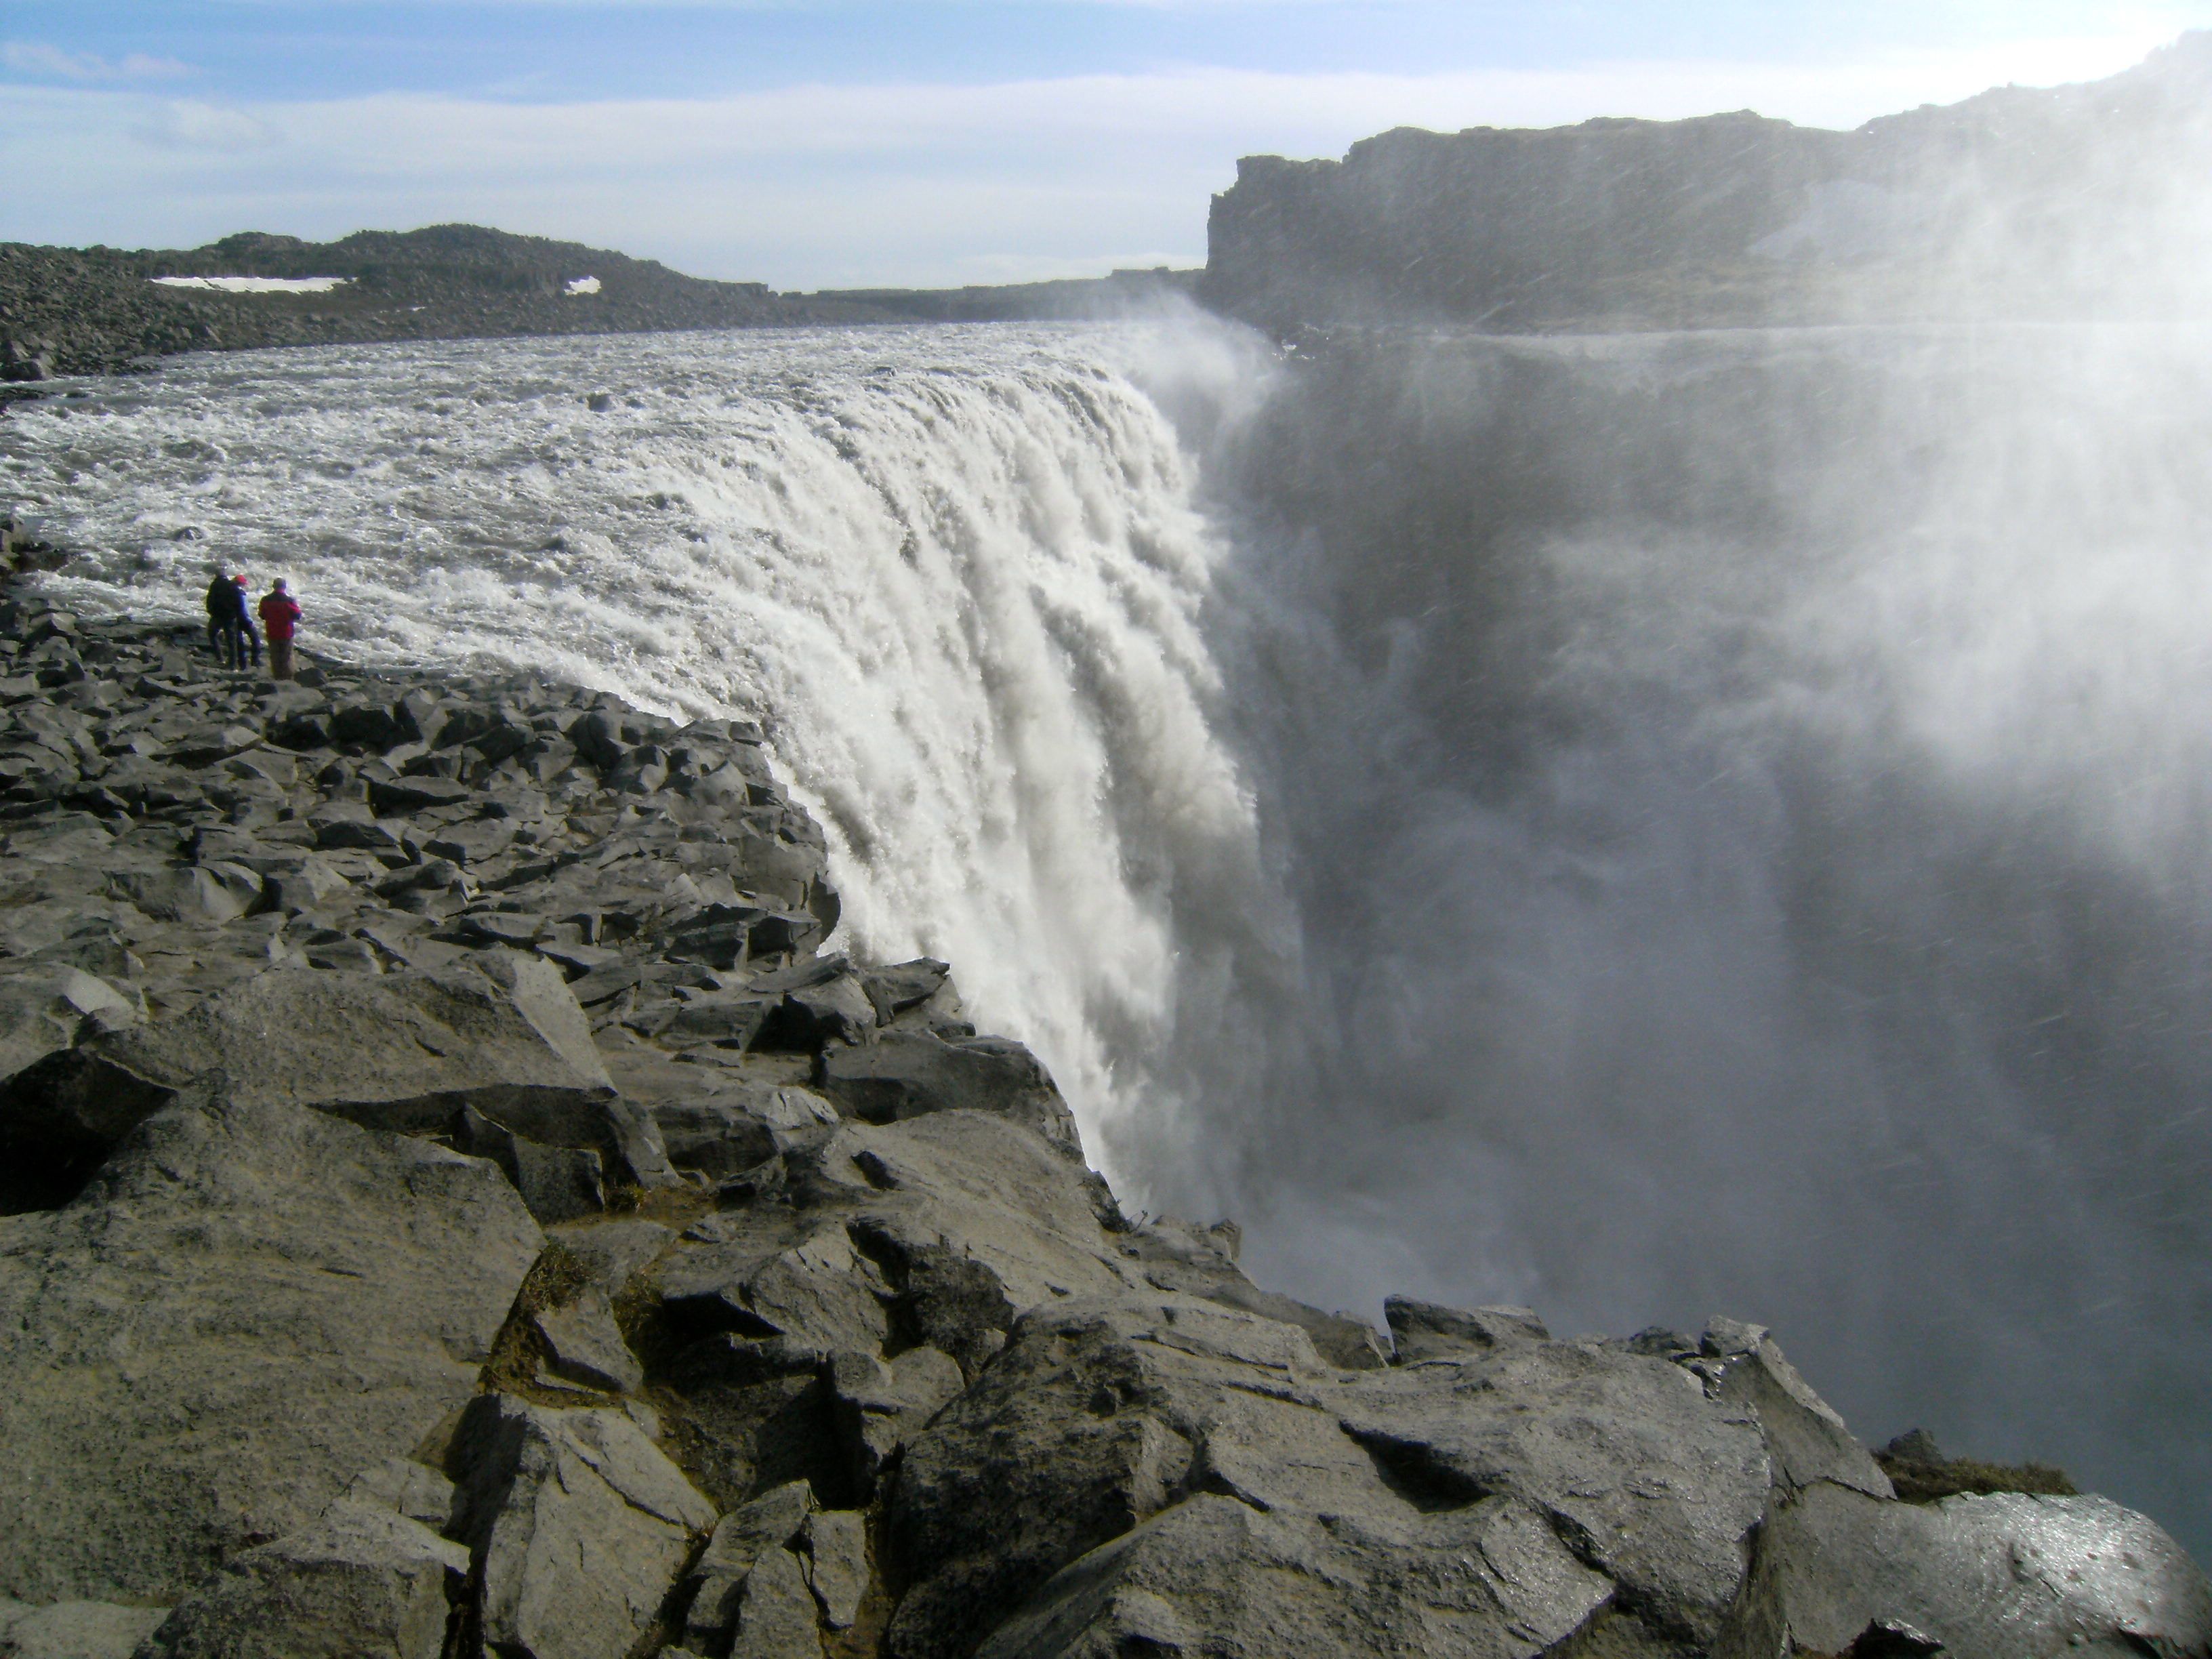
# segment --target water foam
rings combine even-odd
[[[290,583],[306,607],[305,642],[367,660],[502,661],[574,679],[666,711],[762,717],[792,785],[823,822],[854,947],[880,959],[927,952],[950,959],[980,1020],[1034,1042],[1057,1073],[1099,1147],[1125,1143],[1144,1096],[1139,1070],[1172,1018],[1178,892],[1206,873],[1249,868],[1253,809],[1206,715],[1219,681],[1194,624],[1214,554],[1185,458],[1162,413],[1115,369],[1105,331],[942,330],[664,336],[313,349],[175,360],[148,380],[106,384],[92,401],[27,405],[0,437],[10,489],[63,544],[86,550],[52,585],[85,611],[192,617],[210,552]]]

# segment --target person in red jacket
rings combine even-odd
[[[293,678],[293,636],[301,612],[299,604],[289,594],[284,579],[275,580],[271,591],[260,600],[258,609],[267,636],[271,678],[281,682]]]

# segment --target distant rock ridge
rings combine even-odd
[[[776,782],[746,721],[672,722],[529,674],[374,672],[315,661],[286,686],[218,670],[196,628],[87,622],[23,597],[0,605],[0,1653],[21,1659],[1103,1659],[1103,1656],[1785,1659],[1796,1655],[2212,1655],[2212,1584],[2154,1523],[2100,1498],[2005,1490],[2007,1471],[1952,1463],[1922,1434],[1870,1455],[1761,1328],[1717,1317],[1700,1333],[1558,1340],[1532,1310],[1389,1300],[1385,1334],[1255,1286],[1237,1265],[1237,1227],[1128,1218],[1095,1171],[1053,1079],[1021,1044],[975,1033],[941,961],[874,964],[823,951],[839,916],[817,829]],[[1900,1502],[1884,1462],[1945,1495]]]
[[[1850,133],[1803,128],[1743,112],[1676,122],[1604,118],[1551,130],[1394,131],[1355,144],[1341,161],[1246,157],[1233,187],[1213,199],[1202,297],[1213,308],[1277,331],[1348,323],[1447,320],[1504,331],[1636,329],[2003,316],[2199,314],[2207,307],[2203,258],[2212,247],[2212,200],[2204,185],[2212,154],[2212,33],[2197,33],[2110,80],[2045,91],[2010,88],[1873,121]]]
[[[1188,295],[1198,272],[1130,270],[1101,278],[941,290],[875,289],[806,295],[772,293],[764,283],[699,279],[608,250],[467,225],[441,225],[405,233],[366,231],[320,245],[283,235],[245,232],[194,250],[71,249],[0,244],[0,380],[28,384],[63,375],[120,372],[141,359],[185,351],[397,341],[818,325],[1094,319],[1152,308]],[[161,284],[155,277],[343,278],[337,286],[310,293],[244,293]]]

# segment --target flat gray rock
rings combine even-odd
[[[807,1582],[819,1604],[823,1622],[834,1630],[848,1629],[854,1622],[870,1581],[865,1513],[854,1510],[817,1510],[806,1522],[803,1561]]]
[[[866,1352],[842,1352],[831,1356],[824,1380],[832,1401],[837,1432],[849,1467],[854,1492],[863,1500],[872,1495],[878,1481],[892,1458],[965,1386],[960,1367],[949,1355],[930,1346],[906,1349],[888,1363]]]
[[[818,1634],[817,1604],[796,1559],[789,1551],[776,1549],[764,1553],[747,1575],[739,1595],[729,1659],[820,1659],[822,1650]]]
[[[1918,1632],[1948,1659],[2057,1659],[2057,1656],[2198,1655],[2212,1650],[2212,1584],[2175,1542],[2152,1522],[2102,1498],[2001,1494],[1950,1498],[1929,1506],[1886,1502],[1825,1482],[1808,1489],[1767,1524],[1743,1613],[1714,1650],[1717,1659],[1783,1659],[1847,1652],[1870,1628]]]
[[[818,1087],[842,1109],[866,1122],[889,1123],[952,1109],[968,1109],[1006,1116],[1041,1134],[1048,1142],[1079,1161],[1083,1153],[1074,1119],[1052,1079],[1027,1048],[1007,1039],[980,1037],[949,1040],[925,1032],[886,1032],[877,1042],[824,1051],[819,1063]]]
[[[1585,1626],[1609,1621],[1607,1654],[1702,1652],[1719,1633],[1742,1583],[1750,1540],[1769,1498],[1770,1464],[1751,1413],[1705,1395],[1698,1378],[1668,1362],[1592,1345],[1528,1340],[1401,1369],[1347,1372],[1323,1363],[1304,1329],[1194,1298],[1160,1295],[1075,1299],[1024,1315],[1000,1358],[908,1446],[886,1516],[888,1540],[912,1583],[890,1627],[897,1659],[948,1659],[975,1649],[1005,1658],[1149,1650],[1377,1656],[1412,1653],[1535,1656]]]
[[[174,1598],[251,1541],[299,1530],[367,1467],[407,1453],[477,1389],[477,1374],[543,1241],[538,1230],[495,1169],[420,1140],[378,1133],[300,1107],[193,1092],[139,1126],[86,1194],[64,1210],[0,1218],[0,1400],[4,1400],[7,1455],[0,1458],[0,1592],[35,1600]]]
[[[714,1510],[630,1416],[613,1410],[550,1410],[505,1396],[486,1395],[473,1402],[459,1429],[454,1455],[462,1493],[453,1530],[470,1545],[481,1585],[483,1635],[488,1646],[543,1659],[600,1659],[627,1653],[650,1631],[693,1546],[715,1522]]]
[[[204,1000],[183,1017],[102,1036],[37,1064],[0,1087],[0,1151],[57,1172],[58,1185],[81,1180],[131,1125],[167,1103],[191,1079],[220,1070],[234,1100],[306,1104],[379,1129],[448,1133],[468,1106],[521,1136],[552,1146],[607,1146],[652,1169],[666,1167],[651,1120],[618,1104],[580,1011],[550,963],[520,959],[507,989],[478,975],[365,974],[295,969],[260,973]]]
[[[623,1339],[605,1294],[588,1287],[574,1303],[539,1312],[534,1319],[545,1346],[547,1370],[562,1380],[611,1393],[635,1393],[643,1385],[643,1370]]]
[[[242,1553],[179,1605],[138,1652],[138,1659],[241,1659],[249,1655],[288,1659],[438,1659],[444,1649],[453,1600],[469,1566],[468,1553],[418,1522],[378,1505],[342,1498],[301,1532]]]
[[[787,1482],[721,1517],[693,1570],[695,1585],[686,1620],[684,1640],[702,1653],[723,1652],[737,1627],[743,1604],[744,1586],[757,1563],[769,1552],[782,1553],[798,1546],[805,1536],[814,1503],[806,1481]]]

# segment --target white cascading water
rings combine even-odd
[[[755,714],[828,835],[856,950],[950,958],[982,1025],[1028,1040],[1054,1068],[1126,1202],[1245,1220],[1256,1278],[1371,1316],[1393,1289],[1463,1304],[1528,1299],[1565,1332],[1733,1314],[1768,1322],[1863,1437],[1918,1425],[1978,1455],[2053,1458],[2203,1547],[2212,1535],[2212,1304],[2202,1182],[2212,1170],[2212,332],[2199,329],[1814,330],[1511,342],[1411,331],[1340,341],[1279,372],[1250,336],[1210,325],[665,336],[323,349],[183,360],[0,420],[0,495],[80,556],[51,586],[87,611],[196,617],[210,552],[299,587],[309,643],[366,660],[525,664],[669,710]]]
[[[1187,461],[1161,411],[1109,368],[1107,331],[900,330],[854,333],[696,334],[322,349],[188,358],[86,399],[25,405],[0,430],[0,478],[49,537],[81,553],[52,586],[87,612],[193,617],[212,555],[262,580],[283,574],[307,609],[303,645],[374,663],[498,660],[608,690],[661,711],[754,715],[768,724],[781,769],[826,829],[852,945],[878,960],[927,953],[949,959],[980,1023],[1028,1039],[1050,1063],[1100,1149],[1126,1139],[1141,1090],[1131,1066],[1164,1042],[1173,1005],[1176,890],[1205,872],[1250,867],[1253,811],[1204,713],[1218,680],[1194,627],[1212,553]]]

